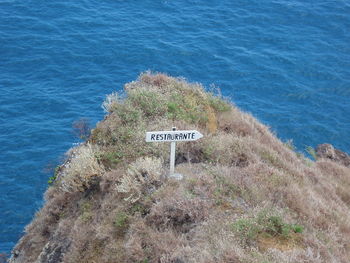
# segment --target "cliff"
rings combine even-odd
[[[281,142],[267,127],[216,94],[204,91],[201,85],[160,74],[140,74],[139,80],[125,84],[125,94],[111,94],[102,105],[108,114],[92,131],[86,142],[70,150],[65,161],[56,171],[56,178],[45,194],[46,204],[37,214],[12,252],[11,263],[36,262],[48,263],[61,262],[171,262],[175,263],[196,262],[348,262],[350,255],[350,169],[331,160],[320,158],[315,162],[294,151],[292,145]],[[168,130],[174,126],[180,129],[195,129],[205,135],[200,141],[177,143],[176,170],[184,176],[183,180],[168,179],[169,143],[145,143],[145,131]]]

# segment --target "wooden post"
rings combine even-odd
[[[170,160],[170,176],[174,174],[175,172],[175,158],[176,146],[176,142],[174,141],[171,142]],[[176,127],[174,127],[173,126],[172,131],[176,131]]]
[[[179,141],[195,141],[203,137],[203,135],[199,132],[195,130],[178,130],[174,126],[171,131],[158,131],[146,132],[146,142],[169,142],[171,143],[170,150],[170,166],[169,177],[173,177],[177,179],[178,180],[180,180],[184,177],[180,174],[175,174],[175,166],[176,146],[176,142]]]

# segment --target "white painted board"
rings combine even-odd
[[[180,131],[182,130],[178,130],[174,131],[157,131],[147,132],[146,135],[146,142],[167,142],[188,141],[194,141],[199,139],[203,137],[203,135],[199,132],[195,130],[186,130]]]

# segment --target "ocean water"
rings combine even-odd
[[[89,118],[93,126],[104,114],[100,106],[106,94],[122,89],[123,84],[133,80],[144,70],[164,72],[174,76],[182,76],[193,82],[201,82],[206,88],[213,84],[242,109],[251,113],[270,127],[283,140],[292,139],[300,152],[306,147],[328,142],[345,151],[350,151],[350,2],[346,0],[252,0],[248,1],[160,0],[104,0],[100,1],[34,0],[0,0],[0,240],[0,252],[8,253],[23,234],[24,226],[29,223],[43,203],[43,196],[50,174],[45,173],[45,167],[57,164],[65,151],[78,141],[72,133],[72,122],[83,117]]]

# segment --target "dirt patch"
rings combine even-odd
[[[301,235],[297,233],[291,233],[290,232],[289,237],[276,236],[264,235],[260,235],[257,240],[257,242],[258,246],[261,251],[265,251],[269,249],[277,249],[281,251],[288,251],[296,249],[303,249],[303,244]]]

